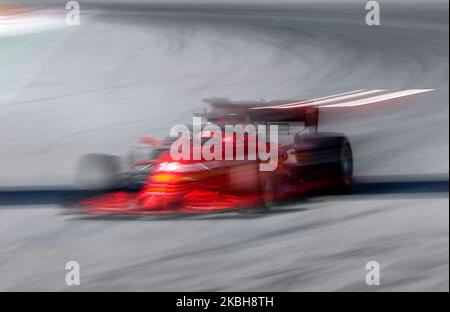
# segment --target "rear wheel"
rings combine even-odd
[[[276,186],[274,177],[273,173],[269,172],[261,172],[260,175],[260,194],[262,202],[262,208],[266,210],[270,209],[273,205],[274,207],[276,192]]]
[[[316,134],[298,135],[295,140],[297,160],[302,170],[302,180],[306,181],[313,181],[322,180],[329,181],[334,185],[340,188],[347,188],[352,184],[353,178],[353,161],[352,150],[349,141],[344,135],[337,133],[314,133]]]

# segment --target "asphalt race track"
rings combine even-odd
[[[449,85],[448,4],[382,4],[381,26],[365,25],[364,4],[337,5],[247,6],[201,6],[97,5],[85,9],[80,26],[64,27],[22,35],[0,37],[0,235],[0,290],[71,290],[230,291],[379,291],[449,291],[449,200],[448,192],[449,152]],[[216,96],[237,99],[303,99],[320,97],[360,89],[436,89],[432,92],[378,107],[322,113],[319,127],[324,130],[345,132],[349,137],[355,153],[357,183],[349,195],[321,194],[284,203],[267,213],[232,213],[212,215],[127,218],[95,218],[76,215],[61,207],[60,202],[72,184],[76,164],[80,155],[91,151],[124,155],[129,145],[143,134],[165,135],[172,124],[190,121],[191,114],[203,108],[202,98]],[[81,264],[81,286],[69,287],[65,284],[65,264],[72,259]],[[367,286],[365,264],[372,260],[381,263],[381,286]]]

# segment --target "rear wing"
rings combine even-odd
[[[305,105],[301,107],[291,107],[285,106],[294,103],[299,103],[301,100],[279,100],[267,102],[263,101],[234,101],[224,98],[212,98],[202,100],[209,104],[214,112],[230,113],[246,115],[254,122],[274,123],[281,122],[289,123],[290,122],[303,122],[305,127],[317,132],[318,127],[319,109],[313,105]],[[277,107],[283,107],[283,109],[271,109],[276,106]]]
[[[259,101],[232,101],[226,98],[217,98],[203,99],[207,103],[215,110],[226,112],[234,112],[238,114],[247,114],[254,122],[264,122],[268,123],[273,122],[303,122],[306,128],[311,132],[318,132],[319,110],[325,109],[346,108],[351,108],[363,106],[371,104],[391,102],[390,101],[432,91],[434,89],[411,89],[395,91],[390,91],[382,89],[370,90],[358,90],[307,100],[279,100],[267,102],[263,100]]]
[[[263,109],[255,110],[251,109],[248,113],[252,121],[258,122],[273,123],[294,123],[303,122],[305,128],[310,132],[318,132],[319,114],[319,108],[311,105],[298,108],[287,108],[280,110]]]

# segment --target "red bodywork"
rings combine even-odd
[[[296,156],[292,154],[293,142],[286,144],[277,144],[279,165],[274,172],[259,172],[259,160],[214,160],[210,161],[200,160],[195,161],[189,160],[173,161],[168,151],[164,152],[155,160],[149,160],[154,163],[146,182],[138,192],[114,191],[83,200],[79,204],[85,212],[92,214],[155,214],[178,213],[207,213],[256,207],[264,204],[262,178],[269,173],[278,190],[274,194],[275,200],[289,195],[303,193],[333,182],[325,181],[310,183],[299,183],[300,175],[297,162],[291,162]],[[282,122],[303,122],[305,127],[317,132],[318,111],[312,107],[306,107],[274,111],[270,110],[251,110],[251,105],[238,105],[234,103],[213,103],[212,113],[216,116],[226,116],[229,112],[247,119],[251,117],[253,123]],[[152,144],[163,144],[151,138],[147,143]],[[248,136],[243,144],[247,146]],[[228,139],[224,137],[222,143]]]

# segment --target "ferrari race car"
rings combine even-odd
[[[81,188],[92,190],[94,195],[76,201],[76,206],[89,214],[157,214],[180,213],[205,213],[252,208],[267,210],[281,199],[306,194],[314,190],[329,189],[346,190],[353,182],[353,157],[350,142],[343,133],[318,132],[319,114],[320,109],[351,108],[376,103],[403,103],[403,98],[431,91],[433,89],[410,89],[391,92],[384,90],[358,90],[305,101],[231,101],[227,99],[216,98],[204,100],[209,104],[209,110],[193,117],[192,127],[181,125],[173,126],[166,140],[158,140],[152,137],[140,138],[144,148],[134,149],[126,170],[121,169],[121,161],[117,156],[94,154],[84,155],[79,164],[77,180]]]
[[[142,147],[133,149],[127,170],[121,170],[122,159],[115,156],[99,154],[84,155],[80,160],[77,172],[77,181],[81,188],[95,190],[95,195],[79,200],[76,204],[82,211],[91,214],[153,214],[176,213],[207,213],[250,208],[268,209],[278,201],[289,196],[297,196],[318,189],[334,187],[344,190],[352,184],[353,164],[352,148],[345,135],[338,133],[323,133],[318,131],[319,110],[316,106],[297,101],[274,101],[265,103],[258,101],[234,101],[216,98],[204,100],[209,104],[209,111],[194,116],[201,126],[184,126],[185,131],[178,132],[163,141],[149,137],[141,138]]]
[[[410,97],[433,91],[433,89],[413,89],[393,91],[380,90],[358,90],[304,101],[282,100],[268,102],[260,101],[234,101],[218,98],[206,99],[210,109],[193,117],[192,126],[178,125],[172,127],[169,138],[158,140],[152,137],[141,137],[141,147],[133,149],[125,171],[122,165],[124,161],[118,157],[109,155],[91,154],[83,156],[79,164],[77,178],[80,188],[88,191],[83,198],[69,201],[84,212],[91,214],[147,214],[208,213],[252,208],[265,211],[280,200],[294,196],[302,196],[316,190],[328,189],[347,190],[353,179],[353,158],[351,144],[344,134],[318,131],[319,111],[323,109],[354,109],[376,103],[379,108],[391,104],[411,103]]]

